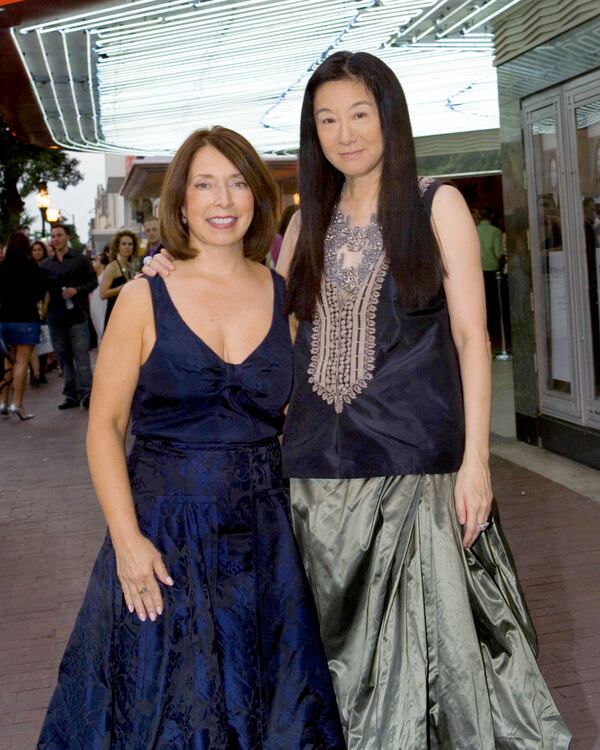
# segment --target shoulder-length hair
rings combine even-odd
[[[179,148],[169,167],[162,187],[159,210],[161,239],[174,257],[180,259],[187,259],[197,256],[197,251],[190,246],[188,225],[182,222],[182,209],[184,205],[191,163],[197,151],[207,145],[213,146],[237,168],[252,192],[255,202],[253,219],[243,239],[244,255],[253,260],[262,261],[271,247],[276,231],[276,215],[278,200],[277,189],[265,165],[252,145],[239,133],[221,126],[208,129],[200,129],[191,134]]]
[[[132,239],[133,245],[133,250],[131,258],[137,257],[138,249],[138,239],[134,232],[130,230],[119,230],[114,236],[111,241],[109,253],[109,257],[111,261],[114,261],[117,257],[119,250],[120,241],[122,237],[128,237]]]
[[[299,188],[301,199],[301,226],[288,281],[287,311],[295,313],[300,320],[313,318],[324,267],[324,239],[334,210],[340,198],[344,177],[325,157],[319,142],[314,114],[314,101],[318,88],[327,82],[342,80],[360,81],[368,88],[377,103],[384,144],[378,206],[378,219],[381,229],[384,249],[399,290],[403,309],[416,309],[427,305],[440,291],[444,276],[444,271],[439,248],[430,223],[430,219],[419,189],[414,145],[407,104],[402,88],[394,72],[380,59],[368,53],[337,52],[325,60],[312,74],[305,91],[301,114],[299,164]]]

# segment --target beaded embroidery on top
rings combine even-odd
[[[337,206],[326,235],[324,251],[325,270],[312,327],[311,358],[307,374],[314,391],[340,414],[366,387],[374,374],[376,351],[376,318],[381,289],[389,267],[389,262],[385,256],[380,228],[374,214],[367,227],[351,227],[348,219]],[[419,184],[422,195],[434,180],[430,178],[421,178]]]

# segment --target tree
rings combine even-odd
[[[70,157],[60,150],[47,149],[21,142],[0,117],[0,239],[5,238],[19,227],[24,207],[24,198],[31,193],[38,190],[40,185],[49,182],[57,183],[61,189],[76,185],[83,179],[78,160]]]

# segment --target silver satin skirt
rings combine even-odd
[[[362,479],[293,479],[291,483],[294,527],[320,617],[321,633],[330,667],[349,750],[565,750],[572,738],[557,710],[536,662],[536,637],[498,519],[480,537],[470,552],[463,549],[453,501],[453,475],[411,475]]]

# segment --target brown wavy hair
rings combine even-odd
[[[163,183],[160,200],[160,230],[161,240],[175,258],[183,260],[195,257],[198,251],[190,247],[188,226],[183,224],[181,210],[184,204],[191,162],[199,149],[207,145],[213,146],[236,167],[252,191],[255,203],[253,219],[243,239],[244,255],[253,260],[262,261],[271,247],[276,231],[276,220],[278,201],[277,189],[265,165],[250,142],[237,132],[221,126],[208,129],[200,129],[192,133],[179,148],[169,167]]]
[[[137,236],[131,230],[119,230],[114,236],[110,244],[109,257],[111,261],[114,261],[117,257],[120,241],[122,237],[126,236],[131,238],[133,242],[133,252],[131,256],[132,259],[136,257],[138,253],[138,245],[139,245]]]

